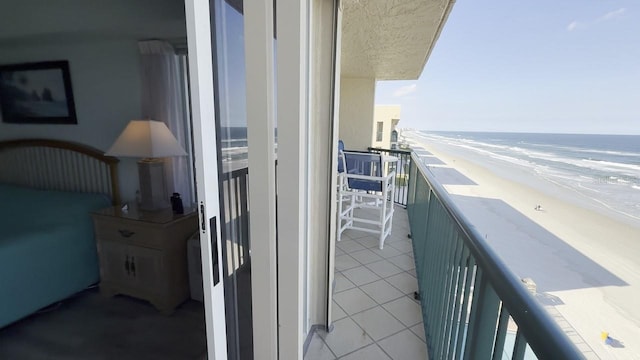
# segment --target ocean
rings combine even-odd
[[[440,143],[478,154],[484,158],[509,163],[530,172],[535,177],[569,189],[600,206],[605,207],[631,219],[640,220],[640,135],[595,135],[571,134],[509,133],[454,132],[433,132],[421,131],[417,133],[425,140]]]

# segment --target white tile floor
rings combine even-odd
[[[409,227],[406,211],[397,206],[394,214],[392,234],[385,240],[384,250],[379,250],[377,236],[368,233],[348,230],[343,235],[342,241],[337,244],[334,302],[332,313],[334,329],[330,334],[320,330],[314,335],[304,360],[335,359],[355,360],[360,359],[368,360],[385,359],[399,360],[406,359],[411,360],[428,359],[424,331],[419,303],[413,299],[413,293],[417,289],[411,240],[407,238]]]

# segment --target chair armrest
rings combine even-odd
[[[348,178],[365,180],[378,181],[382,181],[386,180],[388,181],[394,178],[396,173],[393,170],[392,172],[385,176],[379,176],[381,177],[376,176],[364,175],[352,174],[344,173],[340,174],[346,178]]]
[[[343,177],[354,179],[368,180],[375,181],[383,181],[388,177],[379,177],[375,176],[365,175],[352,174],[344,173]]]

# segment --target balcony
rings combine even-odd
[[[342,241],[336,244],[336,264],[334,301],[332,318],[334,329],[329,333],[319,330],[313,337],[305,357],[309,360],[342,358],[349,359],[369,358],[374,359],[426,359],[426,347],[424,329],[419,302],[415,300],[413,293],[418,289],[411,240],[406,236],[409,232],[409,224],[406,210],[396,205],[393,221],[392,233],[385,243],[383,250],[378,249],[378,237],[367,233],[349,230],[345,231]]]
[[[584,357],[531,294],[523,282],[512,273],[467,220],[427,168],[422,165],[416,154],[412,154],[408,164],[408,185],[406,189],[406,210],[398,208],[394,216],[393,231],[383,250],[378,250],[376,238],[364,233],[351,232],[336,246],[336,286],[334,298],[334,329],[330,332],[318,331],[313,338],[304,359],[350,359],[371,358],[396,359],[580,359]],[[420,300],[414,300],[413,293],[417,289]]]

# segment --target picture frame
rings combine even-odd
[[[76,114],[68,61],[48,61],[44,62],[4,65],[0,65],[0,116],[3,123],[22,124],[77,124]]]

